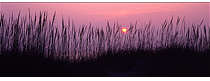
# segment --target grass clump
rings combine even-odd
[[[138,60],[145,58],[150,59],[154,59],[150,61],[156,63],[155,60],[163,59],[161,63],[165,63],[165,67],[171,68],[165,71],[164,68],[154,70],[154,72],[150,71],[146,73],[151,76],[157,76],[155,75],[165,76],[209,76],[209,70],[207,69],[209,66],[207,58],[209,58],[210,42],[210,30],[209,26],[204,25],[202,20],[200,23],[187,26],[184,18],[177,17],[176,21],[173,17],[169,20],[166,19],[159,28],[152,26],[151,21],[147,24],[145,26],[139,27],[137,22],[134,24],[131,23],[127,33],[121,32],[121,25],[115,22],[113,26],[111,26],[109,21],[107,21],[107,26],[104,28],[94,27],[90,22],[90,25],[82,25],[78,27],[69,19],[67,25],[62,17],[61,26],[55,26],[56,12],[51,20],[49,20],[46,12],[40,12],[39,15],[35,14],[33,18],[29,11],[28,16],[21,17],[20,11],[17,16],[17,18],[12,13],[7,20],[2,12],[1,14],[0,21],[0,57],[2,66],[1,69],[11,69],[3,72],[2,76],[9,76],[11,72],[15,76],[23,70],[31,72],[32,76],[68,76],[66,75],[75,76],[109,76],[104,72],[108,70],[104,67],[110,67],[116,65],[115,62],[120,63],[126,63],[124,64],[119,64],[120,68],[124,70],[123,67],[126,66],[135,66],[126,68],[132,68],[136,67],[134,63],[138,64]],[[205,67],[204,70],[207,71],[200,75],[196,75],[196,73],[200,73],[199,71],[189,74],[193,70],[200,69],[197,65]],[[173,69],[180,70],[176,72],[179,72],[186,70],[186,68],[192,68],[182,75],[180,73],[176,73],[175,71],[170,74],[167,72],[173,70]],[[177,67],[181,64],[190,64],[183,68]],[[23,68],[17,66],[28,66]],[[159,74],[159,70],[164,74]],[[19,75],[22,76],[31,76],[29,75]],[[193,61],[194,64],[191,64],[190,61]],[[142,76],[137,74],[134,76]],[[149,67],[153,70],[155,68]],[[204,64],[199,64],[201,62]],[[84,69],[81,71],[79,70]]]

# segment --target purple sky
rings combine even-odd
[[[48,12],[48,16],[51,20],[53,15],[53,14],[56,10],[57,14],[56,19],[57,23],[60,23],[62,15],[63,15],[64,19],[68,19],[69,16],[71,20],[75,20],[74,21],[77,26],[82,24],[89,25],[90,21],[94,26],[104,27],[106,25],[106,21],[109,20],[112,24],[115,22],[119,22],[124,27],[128,27],[132,21],[133,23],[138,20],[139,25],[144,24],[146,24],[151,18],[153,26],[161,26],[165,19],[170,19],[173,15],[176,19],[178,16],[182,17],[186,16],[185,17],[188,23],[199,23],[202,19],[206,25],[209,25],[209,19],[210,19],[209,15],[210,3],[0,3],[1,7],[0,6],[2,12],[6,15],[11,14],[11,12],[18,13],[19,10],[21,10],[22,15],[28,14],[28,9],[30,8],[32,14],[37,13],[39,13],[39,11],[44,11],[44,10]]]

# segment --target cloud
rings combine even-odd
[[[160,7],[156,7],[154,8],[139,8],[131,9],[127,10],[129,9],[124,9],[112,11],[107,11],[109,10],[105,11],[99,11],[87,13],[91,15],[95,15],[102,16],[100,17],[107,19],[108,18],[112,19],[110,18],[116,18],[128,16],[140,14],[149,13],[159,12],[170,11],[178,11],[174,9],[169,9]]]

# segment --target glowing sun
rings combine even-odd
[[[123,27],[122,32],[126,33],[124,32],[127,32],[127,30],[128,29],[124,28]]]

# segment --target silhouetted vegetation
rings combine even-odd
[[[186,24],[185,18],[177,17],[176,21],[173,17],[169,20],[166,19],[162,24],[162,27],[153,27],[150,20],[145,26],[138,27],[137,22],[134,24],[131,23],[127,33],[121,32],[121,25],[115,22],[113,26],[111,26],[108,20],[106,28],[94,27],[90,22],[90,25],[82,25],[78,27],[69,19],[67,25],[62,17],[62,22],[61,27],[54,24],[55,23],[56,13],[54,13],[52,20],[48,20],[47,12],[40,12],[39,15],[32,16],[29,11],[29,15],[21,17],[21,12],[15,18],[12,13],[7,20],[1,12],[0,23],[0,62],[1,76],[210,76],[210,64],[208,60],[210,56],[210,30],[209,26],[204,25],[202,21],[196,24]]]

